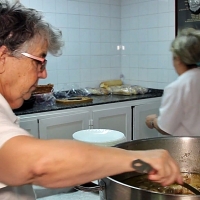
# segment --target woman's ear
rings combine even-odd
[[[7,52],[7,47],[5,46],[1,46],[0,49],[0,74],[4,72],[5,70],[5,60],[8,54],[7,55],[8,50]]]
[[[178,66],[177,67],[183,64],[183,63],[179,57],[178,56],[174,56],[176,57],[173,57],[174,65]]]

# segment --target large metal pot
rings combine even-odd
[[[172,157],[180,164],[181,172],[185,172],[200,173],[200,137],[164,137],[162,138],[154,138],[141,140],[137,140],[123,143],[116,145],[117,147],[129,150],[139,150],[160,149],[164,149],[168,150]],[[100,200],[196,200],[200,200],[200,196],[190,195],[185,195],[165,194],[153,192],[134,187],[124,184],[121,181],[139,174],[132,172],[130,173],[126,173],[110,177],[105,178],[99,181],[99,184],[101,188],[100,195]]]

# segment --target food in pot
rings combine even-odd
[[[128,185],[143,189],[147,190],[161,193],[170,194],[193,195],[193,193],[189,190],[184,187],[180,186],[182,185],[175,184],[167,186],[162,186],[158,183],[150,181],[147,177],[147,175],[141,175],[133,177],[132,177],[123,181],[122,182]],[[198,189],[199,191],[200,189],[200,174],[192,173],[182,173],[183,179],[185,182]]]

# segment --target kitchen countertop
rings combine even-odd
[[[100,200],[100,197],[98,193],[88,192],[78,191],[74,191],[76,192],[64,193],[63,193],[55,195],[39,198],[36,199],[38,200]]]
[[[37,104],[32,107],[32,108],[24,110],[14,110],[14,112],[16,115],[20,115],[38,113],[43,112],[54,111],[58,110],[75,108],[82,107],[98,105],[106,104],[110,103],[114,103],[127,101],[145,99],[150,98],[161,97],[163,93],[163,90],[155,89],[149,89],[149,92],[145,94],[135,95],[128,96],[116,95],[106,95],[98,96],[94,95],[90,96],[93,100],[93,102],[89,103],[85,103],[69,105],[64,104],[60,103],[56,103],[56,104],[52,106],[48,106],[45,104],[44,103],[39,105]]]

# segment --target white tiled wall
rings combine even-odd
[[[121,66],[123,76],[126,83],[137,84],[142,85],[148,87],[159,88],[163,89],[166,85],[176,79],[177,76],[174,70],[171,59],[170,44],[172,40],[175,36],[175,0],[121,0],[121,28],[122,32],[121,37],[121,43],[125,46],[125,50],[122,53]]]
[[[56,89],[67,88],[71,84],[75,84],[81,87],[89,86],[93,87],[97,87],[102,80],[113,79],[119,78],[123,73],[125,83],[138,84],[149,87],[158,88],[162,88],[177,77],[173,69],[169,48],[171,40],[174,38],[175,30],[175,16],[174,11],[175,9],[174,0],[33,0],[20,0],[20,2],[26,6],[34,8],[43,12],[46,20],[62,30],[65,43],[62,56],[56,58],[48,54],[48,78],[40,81],[40,84],[54,83]],[[117,51],[117,45],[125,45],[125,50]]]
[[[62,56],[56,58],[50,55],[47,56],[48,62],[48,78],[40,81],[40,84],[54,83],[56,89],[68,88],[70,84],[75,84],[81,87],[90,86],[97,87],[102,80],[113,79],[119,78],[121,71],[121,58],[120,51],[117,51],[116,46],[120,44],[121,38],[121,5],[120,0],[33,0],[19,0],[22,4],[28,7],[34,8],[43,12],[46,20],[62,30],[65,43]]]

